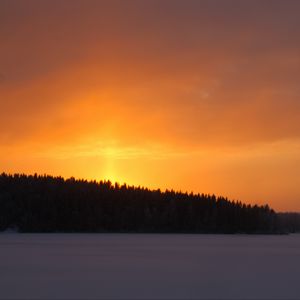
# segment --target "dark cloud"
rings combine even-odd
[[[263,1],[110,1],[29,1],[24,2],[20,1],[1,1],[1,23],[2,57],[5,67],[13,72],[15,80],[36,76],[62,68],[76,61],[92,57],[100,63],[110,59],[130,59],[142,64],[144,60],[154,61],[159,58],[174,63],[184,60],[188,63],[201,62],[214,54],[216,62],[223,56],[243,57],[266,54],[274,51],[279,52],[299,45],[299,22],[298,13],[300,6],[298,1]]]

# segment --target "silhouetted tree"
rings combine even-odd
[[[202,233],[271,233],[276,232],[280,229],[276,213],[267,206],[247,205],[238,202],[230,201],[226,198],[213,195],[186,193],[172,191],[150,190],[146,188],[115,184],[109,181],[95,181],[77,180],[73,178],[66,179],[59,177],[20,174],[10,175],[3,173],[0,177],[0,231],[9,228],[16,228],[22,232],[179,232]],[[295,229],[289,225],[287,231]]]

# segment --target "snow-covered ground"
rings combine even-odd
[[[300,299],[300,235],[278,236],[216,235],[145,234],[27,234],[1,233],[0,238],[0,299],[159,299],[187,298],[206,299]]]

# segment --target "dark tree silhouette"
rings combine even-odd
[[[279,225],[282,231],[282,232],[291,233],[295,233],[300,232],[300,213],[296,213],[289,212],[285,213],[278,213]]]
[[[10,175],[3,173],[0,177],[0,230],[5,230],[9,228],[15,228],[21,232],[175,232],[204,233],[273,233],[279,231],[277,214],[267,206],[245,205],[240,202],[230,201],[226,198],[213,195],[186,193],[171,191],[150,190],[146,188],[115,184],[108,181],[95,181],[77,180],[73,178],[65,179],[58,177],[20,174]]]

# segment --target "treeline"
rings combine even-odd
[[[230,201],[226,198],[213,195],[186,193],[171,191],[150,190],[146,188],[115,184],[108,181],[95,181],[77,180],[73,178],[67,179],[60,177],[16,174],[10,175],[3,173],[0,177],[0,230],[2,231],[13,228],[21,232],[137,232],[204,233],[275,233],[280,230],[277,215],[268,205],[262,206],[241,204],[241,202]]]
[[[278,213],[277,216],[278,214],[279,227],[280,227],[282,232],[293,233],[299,233],[300,231],[300,213],[296,213],[289,212],[285,213]]]

